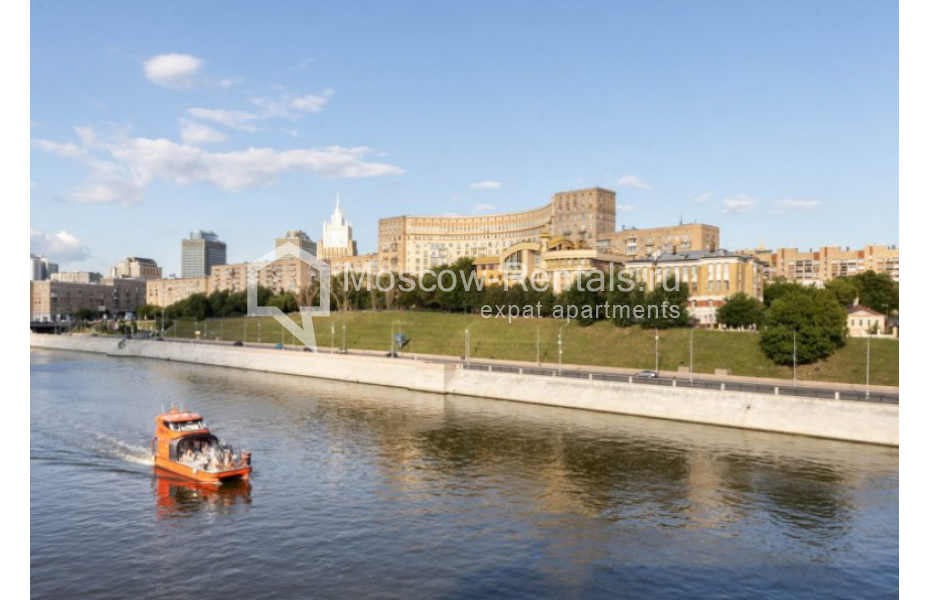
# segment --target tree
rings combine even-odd
[[[573,306],[577,311],[579,325],[586,326],[593,324],[596,320],[598,306],[602,301],[599,293],[588,289],[588,284],[593,278],[593,274],[579,274],[577,279],[570,284],[568,288],[560,294],[558,302],[564,307]]]
[[[859,273],[850,279],[858,291],[859,304],[863,305],[887,315],[899,309],[899,290],[898,286],[887,273],[880,273],[870,270],[863,273]]]
[[[686,327],[690,322],[690,316],[687,309],[689,297],[689,286],[680,282],[674,276],[670,276],[662,285],[658,285],[646,295],[645,304],[645,316],[641,321],[642,328],[651,328],[666,329],[676,327]]]
[[[806,288],[800,287],[786,292],[772,302],[765,315],[764,328],[760,337],[760,347],[768,357],[780,365],[792,364],[795,335],[797,342],[797,363],[808,364],[827,357],[845,344],[847,313],[833,293],[825,289]]]
[[[729,328],[746,328],[757,327],[761,325],[764,317],[763,304],[756,298],[741,292],[728,297],[725,304],[716,310],[716,319],[718,323]]]
[[[845,277],[838,277],[829,281],[826,285],[826,289],[833,293],[842,306],[851,306],[860,295],[860,291],[853,278]]]
[[[805,287],[795,282],[789,281],[783,277],[778,277],[766,283],[763,290],[763,303],[766,310],[777,299],[784,295],[804,289]]]
[[[73,313],[73,317],[77,320],[82,321],[91,321],[96,318],[98,313],[92,309],[83,308],[77,310]]]

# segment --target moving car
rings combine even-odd
[[[636,378],[658,378],[658,372],[651,370],[645,370],[640,372],[635,375]]]

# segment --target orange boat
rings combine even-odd
[[[200,415],[192,412],[183,412],[177,408],[173,408],[168,412],[158,415],[155,420],[156,424],[155,436],[152,441],[152,450],[156,468],[164,470],[201,483],[218,484],[228,480],[248,480],[251,473],[251,452],[242,451],[237,458],[229,445],[223,444],[209,431]]]

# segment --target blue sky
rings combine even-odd
[[[618,191],[618,225],[647,227],[694,220],[719,226],[726,247],[852,245],[898,242],[898,11],[894,2],[350,2],[144,2],[45,2],[31,6],[31,249],[58,259],[65,270],[105,270],[125,255],[152,256],[170,273],[179,273],[180,239],[196,228],[213,229],[228,243],[230,261],[246,261],[265,254],[282,231],[299,227],[317,238],[339,192],[362,251],[374,251],[378,218],[402,214],[476,214],[543,206],[554,192],[598,185]]]

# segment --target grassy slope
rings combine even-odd
[[[403,330],[411,339],[406,352],[459,356],[464,353],[464,329],[471,325],[472,357],[535,361],[537,326],[539,330],[541,361],[558,363],[558,333],[564,322],[551,319],[517,319],[510,323],[505,320],[484,319],[479,316],[441,313],[384,311],[380,312],[351,312],[313,320],[317,341],[322,346],[330,346],[332,324],[336,325],[336,345],[341,346],[342,324],[346,325],[348,347],[389,351],[392,322],[401,321]],[[621,329],[603,321],[585,328],[574,322],[563,329],[563,363],[651,369],[655,361],[653,332],[636,327]],[[758,334],[748,333],[695,330],[694,335],[694,360],[696,373],[712,373],[717,368],[726,368],[734,375],[791,379],[791,367],[778,367],[767,359],[758,347]],[[865,382],[866,339],[849,339],[847,346],[826,361],[798,368],[799,380],[859,383]],[[282,328],[271,318],[231,318],[198,323],[197,327],[205,338],[230,340],[258,341],[260,322],[262,342],[282,342]],[[898,341],[873,338],[871,345],[871,384],[898,386]],[[660,370],[673,370],[689,361],[689,330],[659,331]],[[168,334],[191,338],[195,329],[193,322],[179,322]],[[292,343],[289,334],[285,332],[283,342]]]

